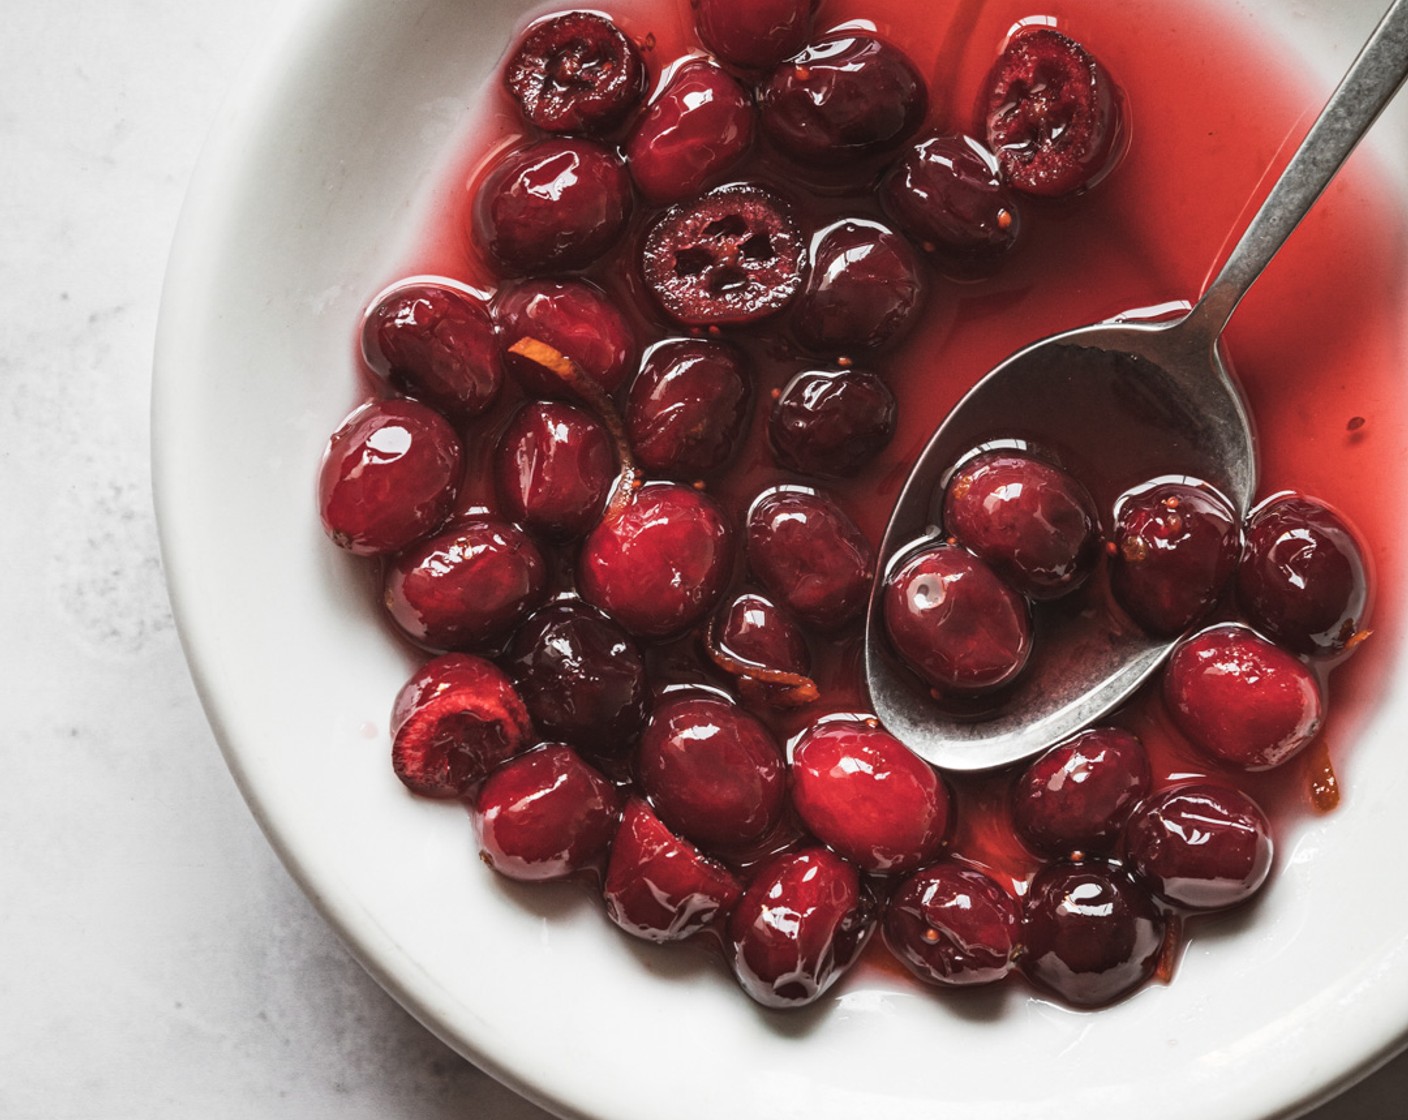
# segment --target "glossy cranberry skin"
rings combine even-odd
[[[791,315],[794,333],[803,346],[821,353],[835,355],[879,348],[903,336],[924,306],[927,290],[919,258],[906,238],[878,222],[861,219],[843,219],[820,230],[811,242],[812,267]]]
[[[1173,652],[1164,673],[1164,699],[1176,726],[1197,747],[1212,759],[1249,771],[1266,770],[1286,762],[1314,739],[1323,721],[1324,702],[1317,679],[1302,661],[1240,625],[1224,625],[1209,628],[1181,642]]]
[[[886,580],[881,606],[886,630],[897,653],[928,685],[942,693],[969,695],[991,691],[1013,681],[1026,664],[1032,648],[1030,613],[1026,600],[996,576],[992,569],[964,549],[944,544],[916,552]]]
[[[474,241],[488,251],[491,262],[507,276],[585,268],[621,240],[631,209],[631,185],[623,162],[605,147],[584,139],[544,139],[506,153],[482,183],[473,208]]]
[[[881,927],[887,949],[919,979],[939,986],[964,987],[992,983],[1003,979],[1014,967],[1021,922],[1020,906],[1008,890],[979,870],[951,861],[944,861],[918,871],[902,882],[887,904]]]
[[[669,339],[648,349],[640,370],[630,389],[624,417],[629,441],[641,468],[692,480],[718,470],[730,460],[746,423],[750,391],[741,353],[725,343],[688,339]]]
[[[1087,730],[1051,748],[1028,765],[1013,783],[1011,798],[1012,825],[1016,834],[1029,849],[1042,855],[1071,858],[1077,853],[1102,854],[1111,851],[1129,815],[1151,787],[1152,775],[1147,753],[1138,737],[1119,728],[1104,727]]]
[[[452,527],[406,550],[389,563],[384,575],[383,602],[392,619],[407,636],[422,645],[437,650],[490,647],[506,638],[541,600],[546,588],[546,564],[532,540],[517,526],[497,520],[473,519]]]
[[[772,857],[756,869],[751,884],[734,909],[727,926],[734,973],[747,995],[766,1007],[791,1008],[811,1003],[825,993],[857,959],[874,928],[875,902],[854,867],[826,848],[808,848]]]
[[[832,478],[853,476],[866,466],[887,446],[894,433],[897,407],[893,394],[879,377],[867,370],[853,368],[836,371],[806,371],[798,374],[785,386],[769,411],[768,436],[775,460],[781,466],[807,475]]]
[[[545,19],[528,30],[506,67],[504,80],[529,122],[547,132],[601,135],[622,123],[644,95],[646,71],[635,45],[610,20],[593,12],[575,11]]]
[[[813,490],[791,487],[778,487],[764,492],[755,500],[749,512],[746,530],[746,549],[749,566],[771,596],[802,621],[821,630],[834,630],[858,618],[867,600],[874,561],[872,547],[846,513],[829,496]]]
[[[453,427],[434,410],[408,399],[365,403],[348,416],[332,436],[323,457],[319,477],[319,506],[323,527],[335,544],[357,555],[369,556],[396,552],[438,529],[451,512],[463,473],[463,450]]]
[[[813,0],[750,0],[746,4],[733,0],[694,0],[695,20],[700,39],[709,51],[728,64],[743,69],[763,69],[773,66],[799,51],[810,37]]]
[[[660,206],[692,197],[736,165],[753,144],[756,112],[750,97],[738,82],[717,66],[699,58],[681,65],[635,127],[625,147],[628,168],[643,197]]]
[[[1245,793],[1231,786],[1209,783],[1191,783],[1164,790],[1147,801],[1128,825],[1126,847],[1133,871],[1161,897],[1174,904],[1199,911],[1232,907],[1251,897],[1266,881],[1274,855],[1269,822],[1260,807]]]
[[[793,805],[808,828],[819,839],[864,871],[885,874],[908,873],[933,860],[943,845],[949,827],[950,809],[948,792],[935,770],[886,731],[859,721],[835,720],[813,725],[795,746],[791,765]]]
[[[514,416],[500,440],[495,459],[495,473],[503,512],[511,519],[549,537],[563,539],[582,535],[597,521],[617,475],[611,440],[602,426],[589,414],[571,405],[552,401],[527,403]]]
[[[649,484],[634,494],[622,513],[598,523],[583,542],[578,565],[578,586],[585,600],[614,616],[632,635],[656,639],[680,632],[702,620],[716,604],[732,571],[734,537],[725,517],[713,500],[692,488],[671,484]]]
[[[1246,542],[1237,575],[1238,602],[1248,620],[1260,631],[1292,652],[1315,656],[1333,656],[1343,653],[1366,624],[1369,598],[1365,559],[1354,533],[1337,513],[1314,499],[1296,495],[1275,499],[1256,510],[1246,523]]]
[[[1024,904],[1022,938],[1025,951],[1020,961],[1023,972],[1036,984],[1051,991],[1073,1006],[1087,1009],[1112,1003],[1135,989],[1151,976],[1159,960],[1166,920],[1147,891],[1122,870],[1098,861],[1050,864],[1035,875]]]
[[[546,744],[513,759],[494,770],[482,784],[475,800],[474,815],[480,838],[481,858],[496,871],[515,880],[537,882],[564,878],[596,864],[606,854],[616,830],[622,805],[621,795],[609,781],[564,744]]]
[[[719,610],[716,640],[721,652],[752,667],[783,672],[806,678],[811,670],[811,655],[804,636],[792,620],[767,597],[746,591]],[[740,696],[746,701],[785,707],[796,706],[795,693],[786,685],[765,682],[745,674],[737,678],[736,683]]]
[[[505,287],[495,299],[493,309],[504,365],[529,395],[549,398],[576,397],[565,383],[537,363],[508,351],[519,340],[529,338],[544,342],[573,361],[608,393],[614,393],[634,370],[640,348],[635,331],[613,301],[598,287],[580,279],[563,281],[533,279]]]

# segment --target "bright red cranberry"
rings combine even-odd
[[[941,986],[970,986],[1001,981],[1014,967],[1021,921],[1019,904],[1009,891],[978,869],[951,861],[944,861],[918,871],[903,882],[888,901],[881,928],[886,946],[918,979]]]
[[[638,375],[631,386],[624,416],[629,441],[641,468],[693,479],[720,469],[732,456],[747,418],[750,389],[741,353],[727,344],[706,340],[669,339],[648,349]]]
[[[428,797],[447,798],[464,797],[488,771],[533,744],[533,731],[526,708],[507,676],[489,661],[463,654],[449,654],[434,658],[421,667],[401,689],[394,702],[390,723],[393,768],[403,783],[414,792]]]
[[[1222,784],[1196,783],[1165,789],[1143,804],[1128,826],[1126,845],[1133,869],[1158,895],[1175,904],[1197,910],[1219,909],[1233,906],[1252,896],[1265,883],[1271,867],[1273,848],[1268,820],[1256,802],[1240,790]]]
[[[485,248],[496,266],[509,276],[584,268],[621,240],[631,209],[631,188],[624,164],[615,154],[590,140],[548,139],[527,144],[502,156],[494,170],[484,179],[475,201],[473,222],[476,243]]]
[[[1050,749],[1027,766],[1014,782],[1011,797],[1012,828],[1027,847],[1042,855],[1071,858],[1077,853],[1109,853],[1130,813],[1151,788],[1152,774],[1147,754],[1139,738],[1119,728],[1105,727],[1084,731]]]
[[[816,491],[795,487],[777,487],[760,494],[749,511],[746,532],[746,548],[749,566],[774,599],[803,621],[819,629],[834,630],[856,619],[867,601],[874,562],[872,547],[850,518],[831,497]]]
[[[519,103],[527,120],[545,132],[603,134],[619,126],[644,95],[646,71],[635,45],[609,20],[593,12],[575,11],[545,19],[530,28],[507,65],[504,82]]]
[[[625,146],[628,168],[642,195],[650,202],[661,205],[677,202],[695,195],[739,162],[753,144],[755,108],[747,91],[719,67],[701,58],[681,64],[636,126]]]
[[[1032,646],[1030,611],[1025,599],[999,579],[989,566],[962,548],[942,544],[914,553],[885,583],[882,605],[885,628],[897,653],[932,687],[943,693],[976,694],[999,688],[1015,679],[1027,662]]]
[[[366,557],[398,551],[436,530],[451,513],[463,472],[463,450],[453,427],[434,410],[409,399],[365,403],[348,416],[331,437],[322,461],[319,478],[319,508],[324,529],[337,546]]]
[[[461,523],[403,552],[387,565],[384,578],[384,604],[394,622],[411,639],[434,650],[489,647],[506,638],[543,597],[546,584],[545,561],[529,537],[515,525],[495,520],[476,519]]]
[[[618,823],[622,800],[615,787],[566,745],[548,744],[514,758],[493,771],[481,786],[476,799],[474,815],[479,833],[482,859],[498,873],[521,881],[545,881],[563,878],[596,864],[607,853]]]
[[[748,184],[732,184],[717,188],[698,199],[672,207],[655,222],[646,237],[642,266],[646,284],[669,316],[688,327],[751,323],[778,312],[788,305],[801,287],[805,265],[805,242],[790,205],[768,190]]]
[[[1208,486],[1170,482],[1142,486],[1128,492],[1116,503],[1111,574],[1112,589],[1118,602],[1142,628],[1156,635],[1176,635],[1209,613],[1236,572],[1241,546],[1240,528],[1236,514],[1226,499]]]
[[[812,1003],[826,992],[856,960],[873,930],[876,904],[854,867],[824,848],[810,848],[774,856],[756,869],[751,884],[729,918],[728,932],[735,975],[747,994],[765,1007],[790,1008]]]
[[[933,768],[884,730],[861,721],[835,720],[813,725],[795,746],[791,765],[793,805],[807,827],[819,839],[866,872],[892,874],[910,872],[934,859],[946,839],[950,817],[949,793]]]
[[[879,348],[901,337],[923,308],[927,288],[919,260],[907,239],[880,223],[861,219],[842,219],[817,232],[811,243],[812,266],[792,314],[793,331],[804,346],[824,354],[845,355],[854,350]]]
[[[1334,510],[1313,499],[1297,495],[1278,498],[1260,507],[1246,523],[1246,544],[1238,571],[1238,602],[1250,623],[1285,648],[1301,654],[1334,656],[1344,652],[1365,628],[1369,598],[1365,559],[1354,533]]]
[[[705,47],[726,63],[744,69],[764,69],[775,65],[800,50],[810,37],[813,0],[749,0],[745,4],[735,0],[694,0],[696,28]]]
[[[719,610],[716,637],[719,651],[742,664],[732,667],[736,674],[735,684],[744,700],[789,708],[808,701],[799,697],[795,685],[772,683],[747,673],[748,668],[788,674],[800,681],[808,680],[811,669],[810,651],[802,632],[769,598],[746,591]]]
[[[602,290],[582,280],[526,280],[501,290],[494,302],[493,309],[504,365],[530,396],[557,398],[572,395],[561,380],[545,371],[541,365],[508,350],[525,337],[539,340],[568,357],[608,393],[614,393],[626,380],[637,363],[639,348],[634,328]]]
[[[651,942],[684,939],[727,915],[740,897],[741,886],[729,870],[700,852],[695,846],[673,834],[640,799],[627,801],[611,852],[604,889],[607,916],[624,931]]]
[[[468,418],[481,414],[492,405],[499,392],[503,377],[491,319],[483,300],[446,285],[427,281],[401,284],[382,295],[363,320],[362,353],[369,367],[399,392],[423,400],[451,417]]]
[[[1087,1008],[1110,1004],[1135,989],[1152,975],[1162,948],[1166,920],[1149,894],[1125,872],[1099,861],[1053,864],[1038,872],[1024,901],[1021,968],[1030,979],[1076,1007]]]
[[[769,412],[768,435],[776,462],[786,468],[817,477],[846,477],[856,474],[887,446],[894,433],[897,409],[894,395],[878,376],[866,370],[851,368],[838,371],[808,371],[798,374],[784,388]]]
[[[503,510],[508,517],[552,538],[569,538],[583,534],[597,521],[617,475],[612,443],[605,429],[588,413],[564,402],[530,402],[517,411],[500,440],[496,455],[495,472]]]
[[[1302,661],[1240,625],[1221,625],[1204,631],[1181,642],[1173,651],[1164,674],[1164,697],[1176,725],[1194,745],[1213,759],[1250,771],[1269,769],[1287,761],[1315,739],[1323,720],[1324,701],[1316,678]]]
[[[1010,41],[989,78],[986,97],[988,145],[996,152],[1005,178],[1015,188],[1035,196],[1056,197],[1089,188],[1109,171],[1119,150],[1116,141],[1121,128],[1119,97],[1106,71],[1080,44],[1049,27],[1034,27],[1020,31]]]

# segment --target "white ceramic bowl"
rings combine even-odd
[[[314,515],[313,470],[328,434],[354,401],[352,334],[362,307],[418,232],[474,111],[474,98],[523,12],[514,0],[307,0],[297,6],[223,112],[191,189],[168,274],[158,351],[154,425],[158,509],[171,592],[197,686],[239,785],[288,868],[373,975],[428,1027],[480,1065],[552,1111],[607,1120],[941,1116],[962,1120],[1050,1117],[1240,1120],[1295,1114],[1366,1072],[1408,1041],[1408,900],[1400,855],[1408,779],[1401,746],[1408,723],[1408,668],[1368,722],[1346,766],[1347,803],[1329,819],[1300,821],[1281,841],[1277,881],[1260,906],[1196,940],[1171,987],[1151,986],[1113,1009],[1082,1015],[1037,999],[1020,986],[979,1001],[945,1000],[885,976],[842,985],[814,1009],[787,1017],[759,1012],[719,969],[690,954],[628,944],[576,890],[520,891],[479,866],[463,813],[405,795],[385,761],[388,702],[410,669],[406,655],[376,624],[367,572],[326,544]],[[1375,20],[1382,0],[1246,0],[1239,6],[1296,44],[1322,78],[1341,72]],[[1408,105],[1397,104],[1374,138],[1403,190],[1408,183]]]

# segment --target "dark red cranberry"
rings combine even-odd
[[[530,396],[556,398],[572,395],[571,390],[537,363],[508,350],[523,338],[533,338],[564,354],[610,394],[616,392],[636,366],[639,349],[635,331],[619,309],[601,289],[585,281],[528,280],[503,289],[495,299],[493,309],[504,365]]]
[[[1246,523],[1246,544],[1238,571],[1238,602],[1250,623],[1277,643],[1299,654],[1336,656],[1348,649],[1365,627],[1369,599],[1365,560],[1354,533],[1337,513],[1315,499],[1294,495],[1278,498],[1260,507]]]
[[[702,854],[695,846],[673,834],[640,799],[627,801],[611,852],[604,889],[607,916],[624,931],[649,941],[670,941],[686,938],[727,915],[740,897],[741,887],[729,869]]]
[[[746,421],[750,393],[741,353],[726,344],[705,340],[670,339],[649,348],[630,390],[624,417],[629,440],[639,465],[647,470],[694,479],[717,470],[731,458]]]
[[[414,792],[429,797],[448,798],[463,797],[490,770],[532,744],[533,731],[525,705],[507,676],[489,661],[463,654],[449,654],[434,658],[421,667],[401,689],[394,702],[390,723],[393,768],[403,783]]]
[[[1015,188],[1035,196],[1056,197],[1089,188],[1109,171],[1118,152],[1116,140],[1120,131],[1120,107],[1116,90],[1106,71],[1080,44],[1049,27],[1034,27],[1018,31],[1002,54],[989,78],[986,97],[988,146],[996,153],[1005,179]]]
[[[1103,727],[1084,731],[1050,749],[1027,766],[1013,784],[1011,802],[1012,825],[1017,835],[1031,850],[1047,856],[1072,857],[1077,853],[1109,853],[1130,813],[1151,788],[1152,774],[1147,754],[1139,738],[1119,728]]]
[[[808,679],[811,668],[811,656],[805,638],[795,624],[772,601],[761,595],[749,592],[741,594],[720,610],[715,637],[720,651],[728,657],[741,663],[742,672],[737,673],[735,682],[740,695],[746,701],[785,707],[797,706],[807,700],[798,697],[795,686],[768,682],[745,672],[749,668],[788,674],[799,680]]]
[[[933,688],[943,693],[976,694],[999,688],[1015,679],[1027,662],[1033,641],[1028,603],[980,560],[963,549],[942,543],[915,553],[885,581],[882,604],[885,628],[897,653]]]
[[[799,51],[810,37],[813,0],[749,0],[745,4],[735,0],[693,0],[697,31],[705,47],[726,63],[744,69],[762,69],[771,67]]]
[[[856,960],[873,930],[876,904],[854,867],[824,848],[810,848],[774,856],[756,869],[751,884],[729,918],[728,932],[735,975],[746,993],[761,1005],[778,1008],[798,1007],[814,1001],[824,994]]]
[[[1235,573],[1242,544],[1237,516],[1225,498],[1206,485],[1168,482],[1142,486],[1123,494],[1115,506],[1111,583],[1116,599],[1138,624],[1151,633],[1163,636],[1177,635],[1210,612]]]
[[[852,368],[836,371],[806,371],[795,376],[784,388],[770,410],[768,428],[769,439],[777,464],[801,473],[821,477],[847,477],[857,473],[888,445],[895,429],[896,403],[893,394],[880,378],[867,370]]]
[[[508,517],[550,537],[568,538],[584,534],[599,518],[617,475],[612,443],[604,428],[589,414],[564,402],[531,402],[517,412],[502,436],[496,455],[495,472],[503,510]]]
[[[1324,703],[1317,679],[1302,661],[1240,625],[1223,625],[1204,630],[1176,646],[1164,674],[1164,697],[1176,726],[1196,746],[1213,759],[1250,771],[1269,769],[1287,761],[1315,739],[1322,723]]]
[[[475,519],[454,526],[400,554],[385,568],[383,602],[392,619],[408,637],[429,648],[441,650],[489,647],[506,638],[543,597],[547,580],[543,558],[529,537],[514,524],[488,519]]]
[[[934,859],[946,839],[950,817],[949,793],[933,768],[884,730],[858,720],[832,720],[813,725],[794,748],[791,768],[793,805],[807,827],[819,839],[866,872],[892,874],[910,872]]]
[[[887,948],[919,979],[942,986],[969,986],[990,983],[1003,979],[1014,966],[1020,928],[1020,907],[1010,892],[980,870],[951,861],[945,861],[920,870],[901,883],[888,902],[881,928]]]
[[[795,487],[777,487],[760,494],[749,511],[746,532],[746,550],[750,568],[774,598],[804,622],[823,630],[835,630],[858,617],[868,597],[874,562],[871,546],[851,519],[832,498],[817,491]]]
[[[1126,844],[1133,870],[1160,896],[1176,905],[1202,910],[1227,908],[1248,899],[1263,885],[1270,871],[1273,849],[1268,819],[1255,801],[1240,790],[1221,784],[1195,783],[1165,789],[1142,805],[1128,827]]]
[[[614,786],[566,745],[547,744],[515,758],[493,771],[481,786],[476,799],[474,816],[479,833],[482,859],[498,873],[521,881],[544,881],[563,878],[597,863],[607,852],[618,824],[622,799]]]
[[[463,472],[463,450],[453,427],[434,410],[409,399],[365,403],[348,416],[332,436],[323,457],[319,477],[319,508],[324,529],[335,544],[358,555],[376,555],[398,551],[437,529],[451,513]]]
[[[497,397],[503,377],[490,315],[482,298],[446,285],[428,281],[401,284],[383,294],[369,310],[363,323],[362,352],[369,367],[399,392],[423,400],[451,417],[470,418],[487,410]]]
[[[646,284],[669,316],[689,327],[752,323],[780,311],[789,304],[801,287],[805,265],[805,242],[790,205],[764,188],[746,184],[732,184],[717,188],[694,201],[673,206],[656,221],[646,237],[642,265]]]
[[[590,140],[548,139],[528,144],[505,154],[481,185],[474,205],[474,241],[487,250],[493,263],[508,276],[584,268],[621,240],[631,209],[631,187],[624,163],[613,153]]]
[[[697,58],[681,65],[638,123],[625,146],[628,168],[642,195],[654,204],[668,204],[692,197],[731,168],[745,155],[753,143],[755,110],[749,94],[734,79],[713,63]]]
[[[844,355],[854,350],[878,348],[901,337],[923,308],[927,289],[919,261],[908,240],[882,224],[862,219],[843,219],[820,230],[811,241],[812,266],[792,314],[793,330],[802,345],[825,354]]]
[[[609,19],[591,12],[575,11],[545,19],[530,28],[507,65],[504,80],[529,122],[547,132],[602,134],[620,125],[644,95],[646,71],[637,48]]]
[[[1030,979],[1076,1007],[1089,1008],[1111,1003],[1137,988],[1153,974],[1162,948],[1166,920],[1149,894],[1125,872],[1100,861],[1052,864],[1038,872],[1024,900],[1021,969]]]

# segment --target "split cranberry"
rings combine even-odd
[[[612,300],[601,289],[585,281],[527,280],[501,290],[492,307],[505,366],[529,395],[556,399],[570,393],[562,381],[531,360],[509,351],[512,346],[526,337],[539,340],[568,357],[608,393],[614,393],[634,370],[639,350],[635,330]]]
[[[463,472],[463,449],[453,427],[434,410],[409,399],[365,403],[348,416],[331,437],[319,472],[319,508],[324,529],[336,545],[363,557],[395,552],[436,530],[451,513]]]
[[[1182,641],[1173,651],[1164,674],[1164,696],[1175,724],[1195,746],[1214,759],[1251,772],[1279,766],[1307,746],[1317,735],[1323,719],[1324,702],[1317,679],[1302,661],[1240,625],[1224,625],[1211,628]]]
[[[630,443],[639,465],[647,470],[693,479],[716,471],[731,458],[747,418],[750,390],[741,353],[727,344],[705,340],[670,339],[649,348],[630,390],[624,419]]]
[[[737,676],[735,683],[744,700],[786,707],[795,706],[796,690],[785,684],[769,683],[747,673],[747,667],[785,673],[799,679],[807,679],[811,669],[811,656],[805,638],[795,624],[770,600],[759,594],[749,592],[741,594],[719,611],[716,638],[720,650],[727,656],[742,662],[744,671]]]
[[[609,132],[622,122],[644,95],[646,73],[637,47],[609,19],[591,12],[573,11],[541,21],[528,31],[506,67],[504,80],[529,122],[547,132],[599,134]]]
[[[533,731],[527,710],[508,677],[489,661],[463,654],[449,654],[434,658],[421,667],[401,689],[394,702],[390,723],[393,769],[402,782],[414,792],[427,797],[446,798],[464,797],[488,771],[533,744]]]
[[[502,436],[497,450],[495,472],[503,510],[510,518],[550,537],[568,538],[584,534],[598,519],[616,476],[612,442],[602,426],[586,412],[562,402],[532,402],[519,409]]]
[[[908,240],[882,224],[861,219],[843,219],[817,232],[811,244],[812,267],[792,314],[793,330],[801,344],[820,353],[844,355],[855,349],[876,349],[901,337],[923,308],[927,288],[919,261]]]
[[[809,38],[814,0],[749,0],[745,4],[735,0],[693,0],[697,30],[705,47],[726,63],[744,69],[765,69],[800,51]]]
[[[768,428],[769,439],[777,464],[804,474],[823,477],[846,477],[856,474],[887,446],[894,433],[897,409],[894,395],[880,378],[867,370],[851,368],[837,372],[809,371],[796,375],[784,388],[770,410]]]
[[[948,860],[920,870],[901,883],[888,902],[881,928],[886,947],[920,980],[943,986],[970,986],[990,983],[1003,979],[1014,967],[1021,921],[1018,903],[1009,891],[978,869]]]

